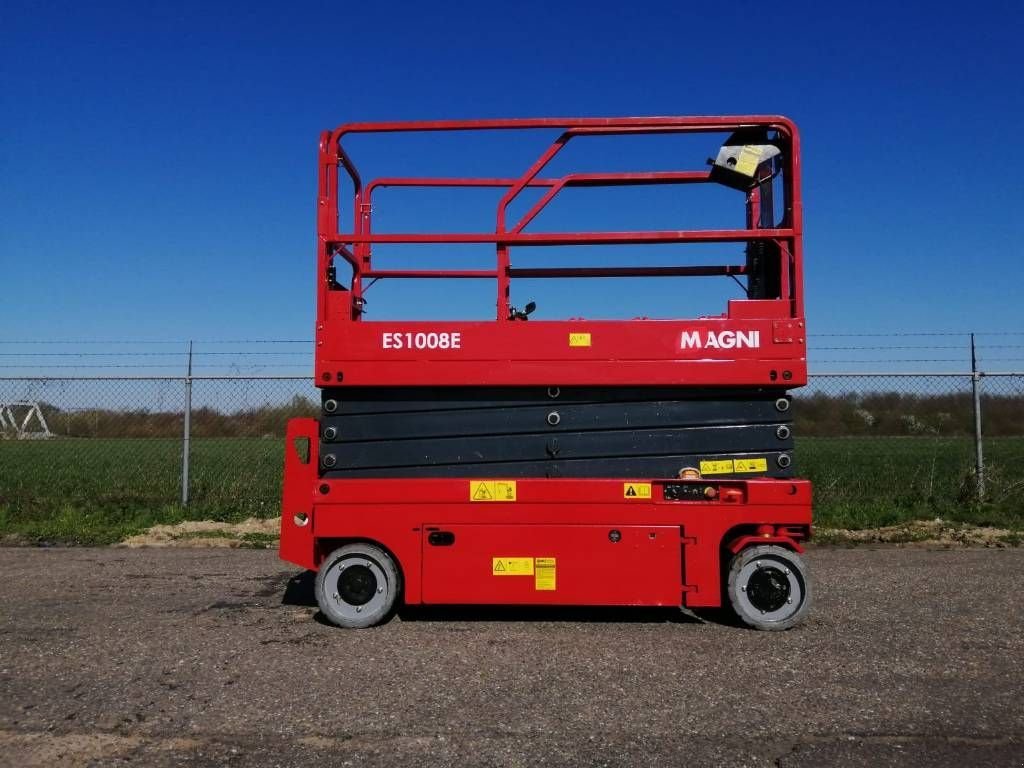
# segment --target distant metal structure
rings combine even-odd
[[[0,403],[0,437],[7,439],[47,439],[53,437],[45,419],[38,401],[10,401]]]

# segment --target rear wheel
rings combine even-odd
[[[327,619],[338,626],[349,628],[364,628],[381,623],[390,616],[401,590],[400,578],[397,567],[391,557],[379,547],[370,544],[352,543],[334,550],[324,561],[317,575],[315,587],[316,598],[322,612]]]
[[[727,590],[731,607],[741,621],[751,627],[763,630],[784,630],[796,625],[806,617],[811,604],[811,590],[803,560],[795,553],[779,546],[763,545],[746,549],[735,555],[730,564]]]

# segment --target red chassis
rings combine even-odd
[[[754,544],[775,544],[802,552],[801,542],[810,536],[811,485],[805,480],[681,481],[715,491],[719,501],[666,501],[660,491],[673,480],[541,479],[518,481],[515,503],[473,503],[470,480],[430,479],[408,480],[320,480],[317,476],[317,421],[297,418],[289,423],[285,465],[284,515],[280,546],[281,559],[315,571],[332,551],[349,542],[379,543],[399,563],[405,604],[529,604],[717,607],[722,605],[722,558],[732,551]],[[556,560],[557,589],[537,591],[534,579],[494,578],[493,558],[550,558]],[[426,538],[438,530],[452,531],[468,547],[430,547]],[[651,499],[624,497],[625,487],[652,485]],[[296,440],[309,440],[309,454],[296,449]],[[622,535],[617,542],[608,538],[615,529]]]
[[[795,388],[807,383],[802,284],[802,231],[798,134],[792,122],[778,116],[499,120],[348,124],[321,136],[319,159],[316,384],[342,393],[346,387],[609,387]],[[345,626],[367,626],[357,613],[377,606],[374,587],[396,593],[405,604],[508,604],[722,606],[727,587],[770,595],[754,607],[777,623],[740,615],[748,625],[785,629],[798,617],[772,600],[809,602],[809,589],[797,554],[811,532],[811,484],[793,478],[722,478],[690,472],[678,477],[518,478],[507,501],[478,498],[504,481],[501,476],[350,478],[326,477],[321,462],[319,422],[300,418],[288,424],[280,552],[282,559],[319,572],[318,597],[329,619]],[[710,133],[748,136],[757,131],[781,151],[776,159],[758,163],[749,187],[742,190],[747,222],[745,229],[608,232],[530,232],[524,231],[558,192],[568,187],[715,183],[714,171],[541,175],[546,166],[571,139],[596,135]],[[731,300],[723,316],[670,320],[524,320],[509,303],[514,278],[592,278],[632,276],[748,278],[748,298]],[[522,175],[512,178],[379,178],[364,184],[341,141],[353,133],[557,129],[561,134]],[[775,275],[773,286],[752,296],[752,262],[727,265],[515,268],[512,248],[563,245],[690,243],[702,242],[762,243]],[[371,228],[373,191],[381,186],[503,188],[493,232],[377,234]],[[496,320],[464,322],[385,322],[365,320],[363,292],[375,279],[482,278],[496,282]],[[497,257],[493,270],[375,269],[372,248],[375,243],[435,244],[492,243]],[[519,193],[532,186],[547,190],[518,222],[507,222],[507,209]],[[353,189],[352,232],[343,232],[338,221],[342,170]],[[339,285],[336,264],[351,268],[351,280]],[[332,598],[348,611],[335,612]]]

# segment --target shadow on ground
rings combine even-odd
[[[396,613],[402,621],[519,622],[625,623],[702,623],[706,621],[720,622],[728,618],[720,611],[702,612],[698,615],[676,608],[634,607],[556,606],[487,606],[461,605],[457,606],[401,606]],[[315,572],[305,571],[289,578],[285,585],[281,601],[283,605],[302,607],[317,607],[314,590]],[[322,623],[328,623],[319,612],[315,618]]]

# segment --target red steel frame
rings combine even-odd
[[[806,383],[798,131],[791,121],[780,116],[547,119],[352,123],[322,134],[319,149],[316,380],[317,386],[586,385],[763,386],[793,388]],[[798,551],[811,532],[811,485],[804,480],[520,479],[515,503],[481,504],[470,501],[467,485],[477,479],[319,479],[317,421],[296,418],[288,426],[280,554],[287,561],[313,570],[339,543],[373,541],[392,553],[402,572],[404,602],[622,604],[720,606],[723,558],[753,543],[776,543]],[[539,174],[574,136],[727,132],[750,127],[772,129],[785,143],[783,222],[776,228],[758,228],[758,190],[746,193],[747,229],[532,233],[523,231],[565,187],[708,183],[708,171],[578,174],[546,179]],[[723,316],[675,320],[583,320],[512,322],[508,291],[513,278],[743,275],[745,265],[659,267],[513,268],[510,255],[512,246],[745,242],[774,240],[781,255],[781,296],[770,300],[732,300]],[[513,178],[378,178],[364,184],[341,140],[351,133],[557,129],[560,135],[521,176]],[[373,233],[371,223],[373,191],[383,187],[504,187],[493,233]],[[367,280],[384,278],[485,278],[497,280],[496,320],[481,322],[396,322],[364,320],[360,307]],[[494,243],[497,266],[492,270],[377,270],[371,262],[374,243]],[[608,567],[655,568],[659,576],[641,580],[629,595],[610,593],[601,573],[591,533],[619,527],[637,541],[656,542],[660,549],[622,548]],[[522,580],[491,578],[491,556],[556,556],[563,563],[557,590],[538,592]],[[425,536],[433,525],[455,526],[483,542],[455,571],[431,563]],[[680,336],[689,332],[759,331],[759,348],[680,349]],[[383,349],[382,333],[460,332],[459,350]],[[339,168],[354,186],[352,232],[342,232],[339,223]],[[509,204],[527,187],[547,188],[539,200],[512,226],[506,221]],[[669,501],[661,491],[666,483],[697,483],[708,494],[705,501]],[[346,290],[333,289],[327,271],[337,256],[348,262],[354,275]],[[625,499],[625,483],[651,483],[650,499]],[[567,345],[567,334],[589,334],[590,346]]]
[[[802,217],[799,170],[799,135],[791,120],[777,116],[489,120],[346,124],[321,136],[319,158],[316,374],[318,384],[411,385],[456,385],[471,381],[482,384],[560,385],[770,385],[783,375],[788,387],[806,384],[805,342],[802,287]],[[678,133],[721,133],[755,126],[774,131],[788,144],[784,174],[784,227],[705,230],[534,233],[523,231],[564,187],[709,183],[708,171],[570,174],[559,178],[541,178],[540,173],[571,139],[575,137]],[[757,240],[775,241],[782,260],[782,298],[768,301],[733,300],[724,316],[686,320],[608,321],[595,320],[508,322],[510,285],[513,278],[743,275],[746,265],[588,268],[514,268],[510,260],[512,247],[722,242],[747,242]],[[341,142],[348,134],[438,131],[525,130],[556,129],[562,132],[523,174],[514,178],[381,177],[365,184]],[[497,281],[496,322],[394,323],[364,320],[361,310],[366,281],[381,278],[488,278]],[[381,187],[488,187],[507,188],[498,205],[493,233],[373,233],[371,216],[374,190]],[[377,270],[372,263],[373,244],[430,244],[493,243],[497,251],[494,270]],[[460,332],[462,348],[433,354],[420,350],[381,350],[382,333],[397,332]],[[678,343],[683,332],[718,332],[735,330],[759,331],[759,349],[681,350]],[[342,233],[339,222],[339,167],[353,184],[353,231]],[[527,187],[548,188],[545,193],[514,226],[507,223],[508,206]],[[350,291],[329,290],[328,269],[336,258],[344,259],[353,269]],[[566,333],[589,333],[593,346],[566,350]],[[747,194],[748,223],[754,223],[759,203],[756,190]]]

